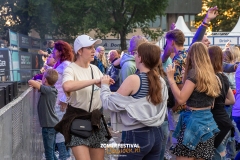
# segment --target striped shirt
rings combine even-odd
[[[138,75],[140,79],[140,86],[137,92],[133,95],[132,96],[133,98],[138,99],[145,97],[148,95],[149,87],[148,79],[147,74],[148,73],[142,73],[138,74]]]

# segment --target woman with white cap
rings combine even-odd
[[[103,75],[96,65],[89,64],[94,59],[95,47],[94,49],[95,44],[99,44],[103,41],[99,39],[94,40],[90,37],[86,35],[82,35],[77,37],[74,43],[74,51],[76,54],[76,61],[68,66],[65,70],[63,76],[63,81],[62,85],[65,92],[68,98],[68,105],[66,113],[63,118],[55,127],[55,129],[63,134],[65,138],[66,145],[71,148],[76,160],[92,160],[90,159],[99,160],[104,160],[104,148],[101,148],[101,144],[107,143],[111,136],[108,130],[100,109],[101,109],[102,105],[100,98],[100,79]],[[86,137],[81,136],[73,132],[71,128],[73,123],[77,119],[82,119],[90,121],[92,129],[90,136]],[[114,83],[113,80],[109,83]]]

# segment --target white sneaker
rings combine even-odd
[[[55,155],[57,158],[58,160],[59,158],[59,152],[57,151],[55,151]]]
[[[168,160],[171,160],[172,156],[170,155],[168,151],[165,151],[164,157]]]
[[[42,156],[41,160],[46,160],[45,153],[43,153]]]

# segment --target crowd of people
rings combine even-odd
[[[102,112],[107,109],[111,114],[111,126],[114,131],[122,131],[121,144],[139,144],[140,152],[119,153],[118,159],[151,160],[163,160],[168,158],[167,153],[171,151],[175,156],[177,160],[189,160],[200,159],[209,160],[240,159],[240,154],[236,153],[236,142],[240,144],[240,96],[240,77],[238,63],[240,59],[240,52],[239,48],[228,43],[223,50],[218,46],[211,46],[205,33],[210,21],[218,15],[218,7],[212,7],[208,11],[197,31],[189,48],[184,48],[185,37],[183,32],[172,25],[171,30],[166,33],[166,44],[163,49],[148,41],[145,37],[138,35],[131,38],[128,51],[111,50],[106,57],[104,46],[98,46],[95,50],[95,45],[102,44],[100,39],[93,39],[87,35],[80,35],[75,39],[73,48],[66,42],[60,40],[55,42],[48,42],[52,50],[47,52],[40,52],[47,57],[46,66],[43,73],[34,77],[28,83],[41,92],[38,107],[39,120],[41,124],[46,160],[57,159],[55,152],[57,147],[60,160],[70,160],[70,149],[76,160],[104,160],[105,149],[100,146],[107,143],[112,138]],[[80,127],[76,132],[73,123],[77,123]]]

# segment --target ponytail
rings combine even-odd
[[[162,92],[161,94],[162,87],[160,81],[158,71],[157,73],[156,69],[151,69],[147,74],[148,77],[149,87],[148,97],[147,100],[155,105],[156,105],[162,102],[163,101],[162,98]]]

